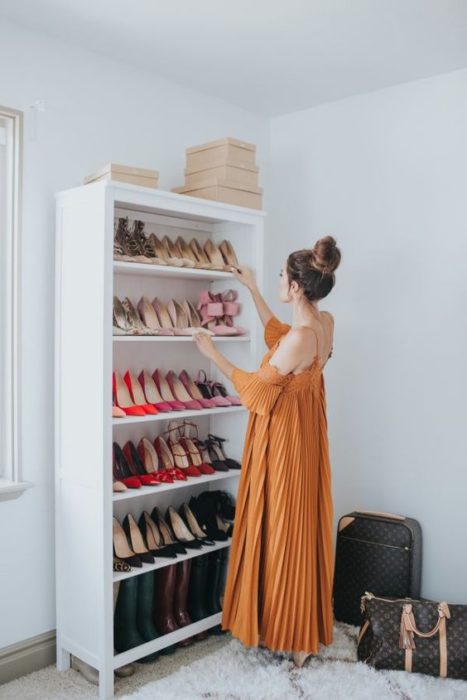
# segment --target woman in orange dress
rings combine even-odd
[[[249,288],[264,327],[265,340],[269,349],[257,371],[249,372],[234,366],[217,349],[208,335],[199,333],[195,337],[199,348],[232,382],[249,413],[237,498],[236,511],[222,612],[222,629],[228,629],[247,646],[263,645],[271,650],[292,652],[294,663],[301,667],[309,656],[318,652],[319,644],[330,645],[333,639],[332,583],[334,570],[333,511],[323,368],[332,352],[334,322],[331,313],[318,310],[318,301],[329,294],[335,283],[335,271],[342,257],[333,237],[327,236],[316,243],[313,249],[300,250],[290,254],[280,274],[280,300],[291,304],[293,315],[292,326],[282,323],[274,316],[256,287],[253,276],[245,267],[234,270],[236,278]]]

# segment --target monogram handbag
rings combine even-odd
[[[333,592],[334,614],[336,620],[355,625],[361,625],[360,599],[365,591],[373,591],[375,595],[401,598],[407,596],[417,599],[420,595],[420,586],[422,551],[422,533],[419,523],[413,518],[387,513],[364,511],[354,511],[340,517],[337,530],[335,569]]]
[[[379,597],[370,592],[366,592],[361,598],[361,610],[364,618],[360,628],[357,651],[358,659],[378,669],[395,670],[403,670],[436,676],[467,680],[467,605],[450,605],[446,602],[438,602],[422,599]]]

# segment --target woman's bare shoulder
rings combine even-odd
[[[321,311],[320,314],[331,321],[332,325],[334,325],[334,316],[328,311]]]

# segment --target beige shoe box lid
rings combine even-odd
[[[210,187],[225,187],[236,190],[258,194],[263,194],[263,188],[250,185],[246,186],[230,180],[223,180],[216,177],[211,177],[199,182],[195,185],[186,185],[179,187],[172,188],[171,191],[182,194]]]
[[[225,138],[215,141],[186,149],[186,166],[188,170],[193,171],[207,169],[213,166],[213,164],[223,164],[227,163],[239,165],[255,166],[256,151],[256,147],[252,144],[231,138]]]
[[[133,167],[110,162],[103,166],[98,170],[86,177],[83,182],[86,184],[107,177],[119,180],[124,180],[124,176],[130,176],[130,178],[146,178],[153,181],[159,179],[159,172],[155,170]]]
[[[186,149],[186,154],[192,154],[201,151],[219,147],[220,146],[232,145],[246,150],[255,152],[257,147],[253,144],[230,137],[226,137],[214,141],[205,143],[197,146],[191,147]]]

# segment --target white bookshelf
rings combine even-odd
[[[227,438],[226,450],[230,457],[241,460],[247,413],[242,406],[176,412],[143,417],[111,418],[112,370],[125,371],[185,369],[192,374],[203,368],[210,377],[222,379],[233,394],[233,388],[201,354],[189,336],[112,336],[112,301],[114,294],[137,301],[141,296],[197,300],[200,290],[238,289],[241,312],[234,322],[248,329],[248,336],[214,337],[233,364],[246,369],[256,369],[263,348],[262,331],[247,292],[228,272],[113,261],[114,217],[123,216],[146,221],[146,232],[178,237],[231,241],[239,259],[254,268],[260,285],[263,277],[263,212],[116,182],[100,182],[58,193],[56,227],[55,443],[56,496],[57,668],[61,671],[69,668],[71,653],[100,671],[99,698],[113,698],[114,669],[219,624],[221,612],[120,654],[113,652],[113,585],[118,581],[229,546],[230,540],[170,559],[157,559],[154,564],[123,573],[113,573],[112,517],[123,518],[129,511],[136,517],[157,505],[164,511],[207,489],[222,489],[236,495],[240,471],[232,470],[119,493],[112,492],[112,441],[122,445],[129,439],[136,442],[143,436],[154,437],[166,429],[167,420],[188,418],[197,423],[201,438],[210,432]]]

